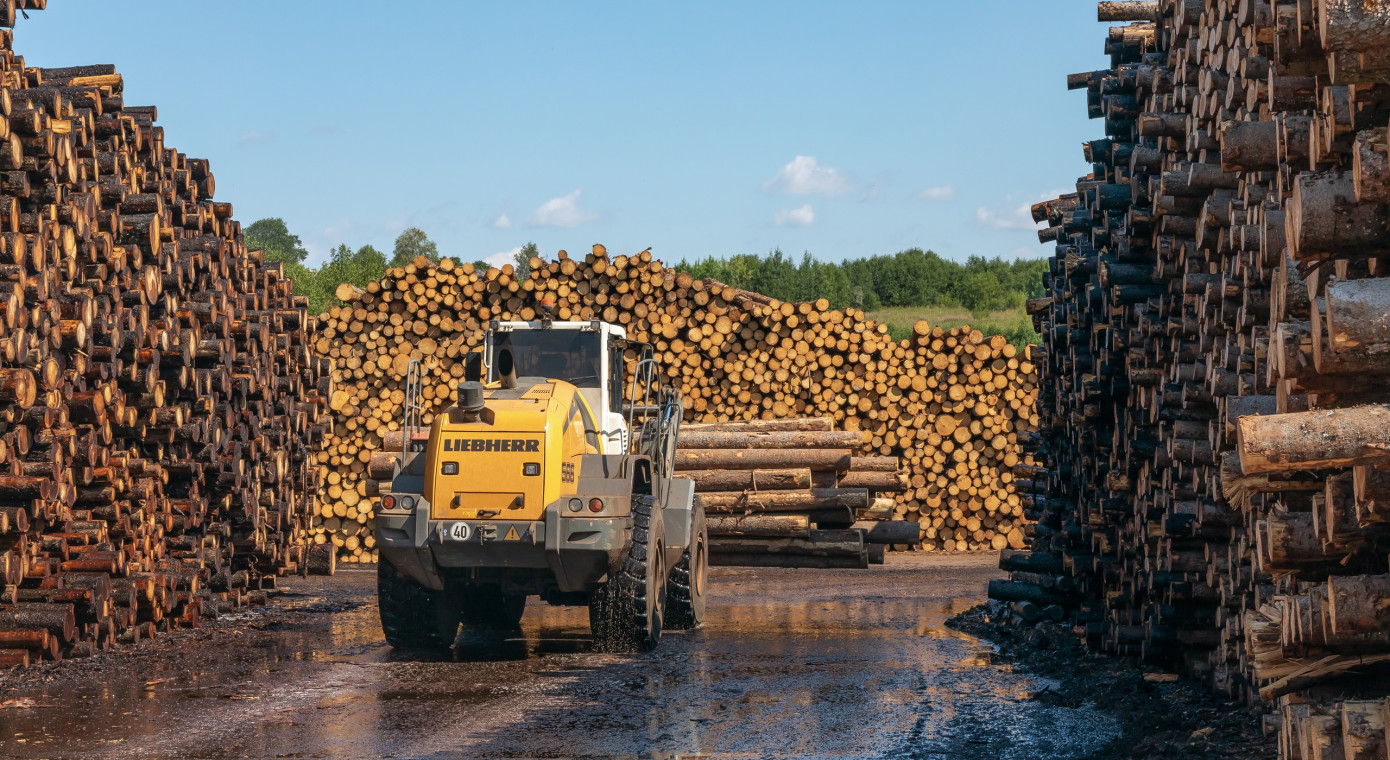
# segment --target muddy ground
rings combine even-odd
[[[701,631],[667,635],[657,653],[625,656],[591,653],[584,610],[530,605],[519,638],[470,644],[442,657],[395,651],[383,642],[376,618],[374,574],[355,569],[331,578],[291,579],[273,604],[123,651],[0,675],[0,756],[18,758],[646,758],[1024,758],[1205,757],[1224,746],[1202,736],[1201,728],[1236,731],[1254,723],[1195,693],[1174,701],[1186,686],[1147,683],[1117,662],[1108,666],[1073,649],[1047,650],[1029,670],[1014,663],[1025,650],[970,609],[982,603],[986,581],[999,575],[993,555],[891,555],[886,566],[842,571],[717,569],[707,623]],[[983,632],[1001,639],[1003,649],[977,637]],[[1142,741],[1162,725],[1163,742]]]
[[[1277,756],[1277,740],[1262,733],[1263,710],[1219,699],[1196,682],[1171,680],[1177,676],[1152,667],[1140,667],[1130,660],[1086,653],[1079,638],[1065,626],[1049,623],[1020,628],[1004,623],[1008,614],[998,602],[978,606],[946,621],[949,627],[993,643],[996,656],[1056,685],[1032,694],[1034,702],[1061,706],[1102,705],[1107,713],[1119,719],[1121,733],[1097,758],[1128,760],[1222,758],[1237,760],[1268,760]]]

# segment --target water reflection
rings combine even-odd
[[[519,632],[463,638],[449,654],[394,650],[382,642],[369,583],[340,575],[287,600],[303,613],[246,646],[232,641],[218,653],[189,649],[200,665],[196,671],[171,658],[136,675],[115,665],[101,676],[75,685],[31,688],[23,695],[43,703],[71,704],[62,721],[41,710],[0,710],[0,755],[18,757],[320,757],[429,756],[530,757],[687,755],[806,757],[941,757],[1074,757],[1098,746],[1114,732],[1114,723],[1091,707],[1068,709],[1027,701],[1039,682],[995,664],[991,646],[943,625],[948,617],[976,602],[990,570],[981,566],[977,583],[936,586],[907,571],[830,576],[813,574],[722,571],[704,630],[669,634],[655,654],[617,655],[592,653],[584,610],[531,604]]]

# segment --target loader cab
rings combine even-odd
[[[627,337],[622,327],[594,320],[589,322],[493,322],[487,334],[485,350],[488,383],[498,381],[495,358],[502,349],[510,349],[517,377],[540,377],[568,382],[575,386],[596,415],[604,445],[603,450],[610,453],[625,451],[629,443],[629,433],[623,413],[624,362],[622,349]]]

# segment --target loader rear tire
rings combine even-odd
[[[632,509],[634,522],[633,537],[621,567],[604,586],[593,594],[590,604],[590,621],[596,650],[606,652],[644,652],[653,650],[659,643],[664,623],[666,600],[666,574],[663,563],[664,529],[660,512],[651,496],[634,496]]]
[[[453,645],[457,636],[462,615],[457,596],[447,590],[437,591],[426,588],[398,571],[389,561],[380,561],[378,565],[378,604],[383,634],[392,647],[410,649],[447,649]]]
[[[678,564],[673,567],[668,581],[666,627],[672,630],[690,630],[698,628],[703,624],[706,606],[705,595],[708,574],[709,552],[707,521],[703,501],[695,497],[689,545]]]

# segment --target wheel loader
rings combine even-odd
[[[679,393],[661,384],[651,345],[627,339],[623,327],[601,322],[492,322],[481,351],[469,352],[455,402],[422,427],[421,367],[413,361],[408,372],[401,452],[389,488],[384,482],[376,518],[379,607],[385,639],[396,648],[447,648],[454,644],[461,628],[480,633],[516,630],[528,598],[534,595],[553,605],[587,605],[596,649],[603,651],[644,651],[656,648],[663,630],[698,628],[704,617],[709,552],[705,513],[690,480],[673,476],[675,445],[683,409]],[[638,357],[630,371],[624,355]]]

